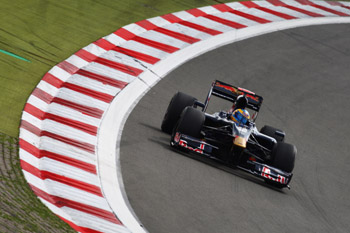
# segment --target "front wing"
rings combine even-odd
[[[238,165],[236,167],[253,175],[262,178],[271,182],[275,184],[279,187],[289,187],[288,185],[293,175],[292,173],[288,173],[281,170],[265,164],[252,160],[247,160],[246,163],[249,166],[242,166]],[[171,139],[171,146],[177,148],[182,148],[190,152],[194,152],[208,157],[212,158],[214,157],[212,153],[213,149],[219,150],[219,148],[204,141],[187,135],[176,132]]]

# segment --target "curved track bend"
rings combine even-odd
[[[123,132],[121,146],[121,168],[126,191],[132,207],[141,221],[150,232],[348,232],[350,225],[348,219],[350,215],[350,168],[349,156],[350,114],[350,65],[350,24],[337,25],[313,26],[287,30],[264,35],[227,45],[189,61],[171,73],[154,87],[139,103],[128,118]],[[279,191],[271,188],[258,179],[253,178],[238,171],[227,172],[170,150],[169,136],[160,131],[160,124],[165,110],[173,94],[178,90],[191,94],[201,100],[205,99],[210,83],[216,78],[254,91],[264,97],[264,103],[257,121],[258,128],[268,124],[284,129],[287,134],[287,141],[296,145],[298,152],[291,189]]]

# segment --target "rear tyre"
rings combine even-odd
[[[201,136],[201,130],[205,120],[205,116],[203,112],[197,109],[190,107],[186,107],[183,111],[180,118],[176,131],[186,135],[191,136],[196,138],[200,138]]]
[[[284,136],[278,135],[277,136],[276,131],[279,131],[283,133],[284,135],[284,131],[280,130],[270,126],[266,125],[261,128],[260,133],[264,134],[273,138],[276,139],[277,142],[284,142]]]
[[[282,142],[278,142],[274,148],[272,152],[272,166],[286,172],[290,173],[292,172],[294,168],[295,158],[297,151],[296,147],[293,145],[286,143]]]
[[[193,106],[193,105],[197,99],[193,97],[181,92],[177,92],[173,97],[170,102],[163,119],[161,126],[162,131],[167,133],[170,134],[172,133],[174,127],[179,119],[182,112],[187,106]]]

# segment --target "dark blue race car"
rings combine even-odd
[[[285,134],[283,131],[270,126],[263,126],[259,132],[255,124],[255,121],[263,101],[262,97],[248,90],[241,88],[217,80],[213,82],[207,97],[204,103],[200,102],[195,98],[181,92],[176,93],[171,100],[163,119],[161,127],[162,131],[171,134],[170,146],[185,152],[196,153],[217,160],[230,167],[235,167],[262,178],[268,183],[279,188],[288,187],[291,180],[297,150],[295,146],[284,142]],[[216,96],[222,99],[229,101],[232,106],[228,111],[221,111],[210,114],[207,111],[208,105],[212,96]]]

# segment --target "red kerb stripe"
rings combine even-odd
[[[26,103],[25,108],[24,106],[24,111],[41,120],[43,120],[45,112],[36,107],[29,103]]]
[[[49,194],[31,184],[30,185],[35,194],[41,198],[60,208],[64,206],[70,208],[78,210],[95,216],[106,220],[119,225],[123,225],[122,224],[116,217],[112,212],[108,211],[95,207],[81,203],[70,200],[60,197]]]
[[[91,72],[86,70],[81,69],[75,74],[78,74],[89,78],[103,83],[117,88],[123,89],[128,83],[118,80],[110,78],[106,76],[94,73]]]
[[[199,17],[207,15],[206,13],[200,10],[195,8],[196,9],[192,9],[186,10],[186,11],[196,17]]]
[[[194,29],[200,31],[207,33],[211,35],[217,35],[222,33],[222,32],[209,28],[187,21],[184,21],[180,18],[172,14],[166,14],[168,15],[164,15],[161,17],[172,23],[177,23]]]
[[[136,35],[123,28],[122,28],[118,29],[118,30],[114,32],[114,34],[126,40],[130,40],[134,38]]]
[[[283,18],[287,20],[296,19],[296,17],[289,15],[276,11],[272,10],[268,8],[263,7],[259,7],[256,9],[258,9],[265,12],[272,14],[281,18]]]
[[[251,1],[241,1],[243,2],[238,2],[241,4],[247,7],[248,8],[256,8],[261,7],[255,3]]]
[[[285,6],[285,7],[292,10],[308,15],[312,17],[323,17],[325,16],[317,13],[316,13],[308,11],[303,9],[288,5]]]
[[[146,45],[163,51],[168,53],[172,53],[178,50],[179,50],[179,48],[169,45],[155,41],[141,37],[140,37],[137,36],[132,39],[138,42]]]
[[[84,142],[70,138],[59,135],[46,131],[41,131],[40,137],[41,136],[45,136],[62,142],[70,145],[81,149],[90,153],[95,153],[95,146],[92,144]]]
[[[78,232],[91,233],[103,233],[100,231],[98,231],[90,228],[79,226],[70,221],[69,221],[66,219],[58,215],[57,215],[58,217],[68,224],[75,230]]]
[[[246,26],[233,21],[228,20],[211,15],[208,15],[204,16],[204,17],[217,22],[233,28],[238,29],[245,28]]]
[[[97,56],[83,49],[79,50],[79,51],[75,53],[75,55],[89,62],[91,62],[97,58]]]
[[[78,92],[104,102],[109,103],[111,102],[114,97],[114,96],[104,93],[100,92],[90,89],[78,85],[71,83],[67,83],[66,81],[62,87]]]
[[[333,14],[335,14],[339,16],[349,16],[349,15],[342,12],[337,11],[320,5],[318,5],[308,0],[295,0],[301,4],[305,5],[309,5],[322,10],[329,12]]]
[[[88,172],[93,174],[97,174],[95,165],[93,164],[87,163],[80,160],[76,159],[63,155],[44,150],[41,150],[40,153],[40,158],[45,157],[61,162]]]
[[[262,24],[266,23],[270,23],[271,21],[265,19],[252,15],[239,11],[235,10],[231,10],[233,11],[230,11],[230,13],[235,14],[240,16],[257,22]]]
[[[279,12],[263,7],[261,7],[255,3],[250,1],[244,1],[239,3],[249,8],[255,8],[260,10],[277,16],[288,20],[292,19],[296,19],[295,17]]]
[[[53,173],[48,171],[40,170],[37,168],[28,163],[23,160],[20,160],[21,165],[22,169],[43,180],[49,179],[54,181],[59,182],[72,187],[88,192],[101,197],[103,196],[99,187],[94,185],[67,177]]]
[[[286,6],[286,4],[285,3],[280,1],[281,0],[267,0],[268,2],[275,6]]]
[[[93,43],[98,46],[99,46],[99,47],[104,49],[108,51],[109,50],[115,47],[115,45],[106,40],[102,38],[98,40]]]
[[[53,75],[49,73],[46,73],[42,79],[44,81],[57,88],[60,88],[63,84],[64,82]]]
[[[236,10],[235,10],[231,8],[225,4],[217,4],[219,5],[214,5],[213,7],[222,12],[230,12],[230,13],[238,15],[251,20],[255,21],[259,23],[267,23],[271,22],[271,21],[255,16],[249,14]]]
[[[184,20],[182,20],[182,19],[178,17],[173,14],[167,14],[162,16],[160,16],[171,23],[177,23]]]
[[[343,4],[339,2],[335,1],[336,2],[332,1],[324,1],[331,5],[336,6],[343,6]]]
[[[136,77],[141,73],[143,72],[143,70],[127,65],[110,60],[103,58],[99,57],[94,61],[98,63],[112,68]]]
[[[136,24],[143,28],[147,30],[152,30],[156,28],[157,28],[157,26],[146,19],[135,23]]]
[[[307,5],[312,5],[313,3],[308,0],[294,0],[296,1],[300,3],[300,4]]]
[[[172,46],[145,38],[137,36],[123,28],[122,28],[113,33],[115,34],[126,40],[133,40],[148,46],[161,50],[168,53],[172,53],[180,49]]]
[[[100,109],[83,105],[72,102],[61,98],[55,97],[52,101],[52,103],[56,103],[73,109],[82,113],[83,114],[100,119],[102,117],[103,111]]]
[[[343,4],[343,3],[335,1],[325,1],[329,4],[335,6],[340,6],[347,9],[350,9],[350,7]]]
[[[39,128],[33,125],[27,121],[23,120],[21,121],[21,125],[20,127],[34,134],[39,137],[40,137],[41,131]]]
[[[19,142],[20,148],[26,151],[34,156],[38,158],[40,158],[40,149],[39,149],[30,143],[25,140],[21,138],[20,138]]]
[[[179,24],[195,29],[199,31],[201,31],[207,33],[211,35],[217,35],[222,33],[222,32],[209,28],[196,24],[186,21],[183,21],[179,22]]]
[[[211,6],[222,12],[227,12],[232,10],[232,8],[231,8],[225,4],[219,4]]]
[[[21,124],[21,128],[25,129],[34,134],[40,137],[41,136],[46,136],[62,142],[73,146],[79,148],[88,152],[93,153],[95,152],[95,146],[91,144],[73,139],[59,135],[46,131],[42,131],[37,127],[27,121],[23,120],[22,120]]]
[[[70,63],[66,61],[64,61],[56,65],[57,66],[61,68],[71,74],[74,74],[79,68]]]
[[[155,25],[146,20],[144,20],[137,23],[137,24],[144,28],[148,30],[153,30],[167,35],[178,39],[191,44],[200,40],[183,34],[168,30],[168,29],[158,27]],[[217,31],[212,29],[206,28],[202,26],[186,21],[184,21],[176,16],[172,14],[162,15],[161,17],[172,23],[177,23],[196,29],[200,31],[206,32],[210,34],[209,32],[214,33],[211,35],[216,35],[221,33]],[[205,29],[206,31],[202,30]]]
[[[163,28],[158,27],[153,30],[166,35],[177,39],[185,42],[188,43],[192,44],[196,42],[200,41],[200,39],[185,35],[185,34],[180,33]]]
[[[44,119],[46,119],[54,121],[71,127],[85,132],[92,135],[96,136],[97,134],[97,127],[92,125],[87,124],[82,122],[64,117],[49,113],[47,113],[44,115]]]
[[[117,52],[122,53],[131,57],[133,57],[139,60],[146,62],[150,64],[154,64],[158,62],[160,59],[149,55],[138,52],[137,52],[133,50],[128,49],[117,46],[117,47],[111,49]]]
[[[266,0],[275,6],[282,6],[291,10],[292,10],[302,13],[306,15],[308,15],[312,17],[323,17],[323,15],[317,13],[311,12],[300,8],[296,8],[298,7],[288,5],[283,2],[282,2],[279,0]]]
[[[80,169],[93,174],[97,174],[95,165],[76,159],[63,155],[48,151],[39,149],[33,145],[21,138],[19,142],[20,148],[26,151],[32,155],[40,159],[41,158],[46,157],[69,165]]]
[[[36,87],[32,93],[32,95],[36,96],[37,97],[43,101],[48,104],[52,101],[53,97],[53,96],[37,87],[37,89]]]

